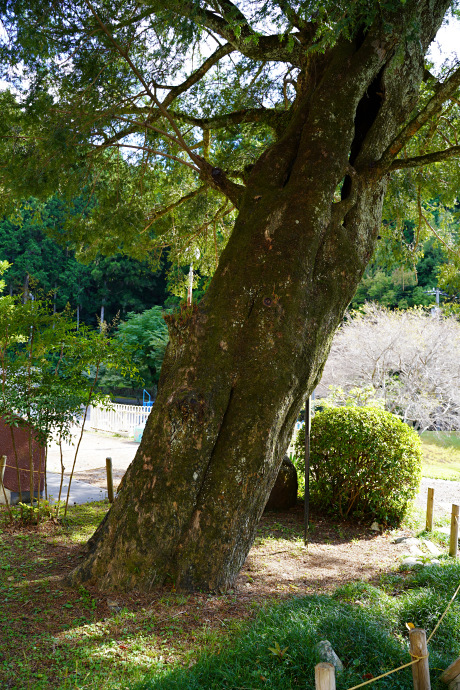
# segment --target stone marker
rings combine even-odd
[[[283,459],[278,475],[265,508],[265,510],[287,510],[296,505],[298,488],[297,472],[294,465],[286,454]]]
[[[343,671],[343,665],[341,661],[337,655],[332,647],[331,643],[327,640],[323,640],[315,645],[315,650],[319,658],[322,662],[326,662],[332,664],[335,668],[337,672]]]

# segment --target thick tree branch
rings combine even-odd
[[[389,169],[390,172],[395,170],[420,167],[433,163],[444,161],[456,156],[460,156],[460,146],[452,146],[450,148],[415,157],[404,159],[396,159],[391,165]]]
[[[460,66],[442,83],[437,86],[436,92],[421,111],[406,125],[387,148],[383,155],[378,163],[378,169],[385,172],[389,170],[395,157],[421,128],[433,117],[441,112],[443,104],[452,96],[460,85]]]
[[[141,235],[142,234],[148,231],[153,224],[160,218],[166,215],[179,206],[197,196],[206,190],[208,186],[204,185],[188,193],[190,194],[185,195],[176,201],[161,209],[152,212],[148,217],[149,222],[145,228],[141,231]]]
[[[170,114],[178,121],[198,127],[205,132],[222,129],[240,124],[255,123],[265,124],[270,127],[276,132],[286,113],[264,108],[250,108],[210,118],[201,118],[192,116],[182,112],[169,110]],[[163,115],[158,109],[143,108],[134,105],[118,108],[115,115],[110,111],[101,112],[98,116],[108,115],[122,121],[129,122],[131,126],[123,129],[104,141],[104,147],[116,144],[125,137],[137,132],[141,131],[147,127],[160,133],[164,131],[154,127],[150,123]],[[130,121],[122,115],[140,115],[142,114],[148,115],[148,119],[144,121]],[[191,149],[196,147],[191,145]]]
[[[253,31],[247,23],[243,24],[239,18],[245,18],[238,10],[238,17],[232,18],[229,24],[223,16],[206,9],[198,9],[190,2],[185,2],[178,0],[142,0],[142,3],[151,6],[153,11],[168,10],[173,12],[182,17],[191,18],[199,25],[210,30],[223,38],[242,54],[250,58],[258,60],[269,60],[287,62],[297,66],[301,66],[302,54],[300,42],[293,40],[290,34],[262,36]],[[224,3],[228,6],[233,3]],[[238,32],[234,31],[237,25]],[[230,18],[231,14],[225,14]]]
[[[248,108],[237,111],[208,118],[197,117],[175,110],[169,110],[169,112],[176,120],[196,126],[203,130],[215,130],[224,128],[235,125],[247,123],[263,123],[271,127],[276,130],[279,123],[286,115],[285,111],[281,112],[276,110],[264,108]],[[148,118],[149,124],[163,114],[157,109],[150,109],[149,107],[125,106],[116,110],[117,116],[128,115],[138,115],[145,114]],[[131,129],[126,131],[131,134]]]
[[[248,27],[249,25],[247,18],[235,4],[229,0],[215,0],[211,3],[222,16],[229,25],[236,23],[241,26]]]
[[[221,59],[235,50],[235,48],[229,43],[219,47],[201,66],[179,85],[170,88],[169,92],[163,101],[164,107],[168,107],[176,98],[202,79],[205,74]]]
[[[242,197],[245,190],[245,187],[230,180],[222,169],[213,167],[208,163],[203,161],[206,165],[201,168],[200,177],[201,180],[214,189],[224,194],[233,204],[236,208],[240,208]]]
[[[194,117],[185,113],[176,112],[174,113],[178,120],[192,124],[197,126],[204,130],[215,130],[224,128],[235,125],[249,123],[262,123],[267,125],[276,130],[279,122],[285,116],[285,112],[278,111],[264,108],[249,108],[209,118],[204,118]]]

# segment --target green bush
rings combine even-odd
[[[386,524],[398,524],[404,516],[409,503],[415,496],[420,483],[422,454],[420,441],[417,433],[390,413],[371,407],[340,407],[327,409],[315,415],[312,421],[310,466],[311,470],[310,493],[312,504],[323,510],[338,513],[343,517],[370,518]],[[301,429],[296,440],[294,461],[299,472],[304,472],[304,429]]]

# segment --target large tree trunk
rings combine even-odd
[[[73,575],[74,582],[92,580],[105,587],[149,589],[170,580],[177,588],[222,590],[232,585],[250,549],[256,528],[290,438],[302,401],[318,382],[336,328],[370,258],[379,229],[386,176],[377,163],[413,107],[423,73],[423,54],[441,22],[447,3],[425,3],[419,35],[405,43],[404,16],[393,33],[374,26],[360,41],[339,44],[324,55],[316,55],[300,79],[296,110],[279,141],[262,156],[251,173],[236,225],[205,297],[200,304],[170,319],[170,342],[163,365],[159,393],[137,454],[124,478],[116,501],[89,544],[88,553]],[[407,13],[405,20],[407,27],[414,17]]]

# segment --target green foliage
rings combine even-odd
[[[121,376],[117,370],[104,368],[101,376],[100,385],[102,389],[125,388],[133,387],[137,384],[150,390],[157,386],[162,363],[169,337],[168,329],[163,317],[164,312],[161,307],[156,306],[137,314],[133,312],[128,313],[126,321],[120,323],[113,337],[120,347],[132,353],[131,362],[136,371],[135,378]]]
[[[78,330],[69,310],[54,313],[52,304],[47,299],[23,300],[4,295],[0,300],[0,370],[1,374],[0,415],[9,425],[16,426],[26,422],[32,426],[45,444],[53,434],[59,439],[68,436],[70,427],[91,402],[104,402],[104,396],[95,390],[101,364],[117,369],[126,374],[131,370],[129,362],[130,350],[127,344],[108,338],[104,330],[92,330],[82,325]]]
[[[226,642],[218,651],[205,651],[193,668],[157,671],[148,675],[144,682],[135,686],[136,690],[189,690],[245,688],[283,690],[296,687],[314,688],[314,665],[319,662],[314,645],[327,638],[344,665],[344,671],[336,675],[337,689],[343,690],[410,662],[406,625],[410,621],[430,633],[449,601],[460,578],[460,565],[456,563],[426,567],[407,581],[400,577],[395,592],[363,582],[349,583],[337,589],[332,596],[319,595],[297,598],[280,605],[264,607],[254,622],[246,626],[230,643]],[[460,604],[457,599],[430,643],[430,670],[433,690],[443,690],[439,680],[440,670],[446,668],[458,654],[460,643]],[[380,680],[377,687],[387,690],[405,690],[412,686],[412,672],[410,667]],[[283,659],[273,653],[272,649],[283,651]]]
[[[1,93],[0,160],[4,206],[10,208],[31,194],[44,201],[58,191],[69,202],[86,189],[91,201],[77,209],[66,222],[66,228],[88,259],[100,254],[128,253],[138,258],[166,251],[172,268],[189,264],[199,249],[195,267],[202,276],[211,276],[230,233],[236,213],[233,203],[225,199],[204,178],[197,166],[197,155],[225,173],[234,185],[246,181],[252,166],[292,121],[296,91],[300,94],[305,68],[340,40],[361,39],[374,21],[381,20],[381,31],[392,32],[397,24],[403,40],[418,40],[420,23],[404,0],[372,1],[358,0],[349,6],[332,2],[288,2],[218,3],[210,10],[201,2],[139,2],[135,0],[53,3],[36,0],[0,1],[3,31],[0,35],[1,76],[15,88]],[[398,237],[410,219],[415,237],[397,251],[413,265],[430,230],[419,212],[420,198],[436,200],[422,206],[428,222],[434,221],[443,238],[449,237],[449,213],[438,210],[452,208],[458,188],[459,166],[450,161],[433,165],[428,172],[398,171],[391,176],[391,197],[385,213],[388,232]],[[403,154],[416,155],[430,147],[443,150],[458,128],[458,106],[452,102],[438,121],[423,128]],[[435,79],[424,84],[421,105],[434,93]],[[226,51],[209,61],[211,51],[219,52],[228,40],[233,47],[231,57]],[[159,84],[168,117],[159,107],[154,91]],[[385,304],[405,299],[389,294]],[[407,303],[420,304],[419,294]],[[170,278],[182,277],[174,269]]]
[[[387,233],[381,239],[371,262],[368,266],[351,303],[353,309],[359,308],[366,302],[371,301],[392,309],[405,309],[417,306],[432,306],[435,302],[434,295],[426,292],[442,283],[444,290],[449,286],[448,293],[454,295],[458,293],[458,287],[452,280],[447,287],[446,278],[450,270],[451,261],[445,248],[433,238],[428,239],[419,248],[416,256],[411,256],[409,249],[403,252],[400,247],[408,247],[406,238]]]
[[[82,196],[72,199],[68,204],[54,196],[44,204],[33,198],[25,199],[19,204],[16,212],[0,221],[0,259],[5,259],[11,264],[4,276],[8,291],[15,296],[30,288],[34,292],[36,286],[41,292],[50,295],[58,310],[62,310],[68,302],[73,309],[80,308],[80,319],[89,325],[96,325],[96,316],[104,304],[106,321],[110,321],[120,312],[123,318],[129,311],[141,311],[155,304],[163,303],[166,295],[165,261],[158,261],[156,266],[146,259],[141,260],[121,255],[116,248],[112,257],[103,256],[95,250],[93,259],[89,260],[89,253],[79,244],[77,236],[71,241],[67,233],[67,224],[77,215],[83,213],[89,202]]]
[[[315,415],[312,421],[311,436],[311,501],[318,507],[329,512],[338,513],[343,517],[372,518],[385,524],[398,524],[404,516],[410,501],[416,494],[420,482],[422,458],[420,440],[415,431],[388,412],[371,407],[341,407],[327,409]],[[298,470],[304,472],[304,429],[300,429],[295,446],[295,461]]]
[[[346,391],[342,387],[331,385],[327,387],[329,392],[327,398],[320,398],[314,401],[314,407],[320,411],[326,407],[351,406],[363,406],[384,409],[384,400],[375,396],[377,392],[373,385],[368,385],[361,387],[353,387]]]

